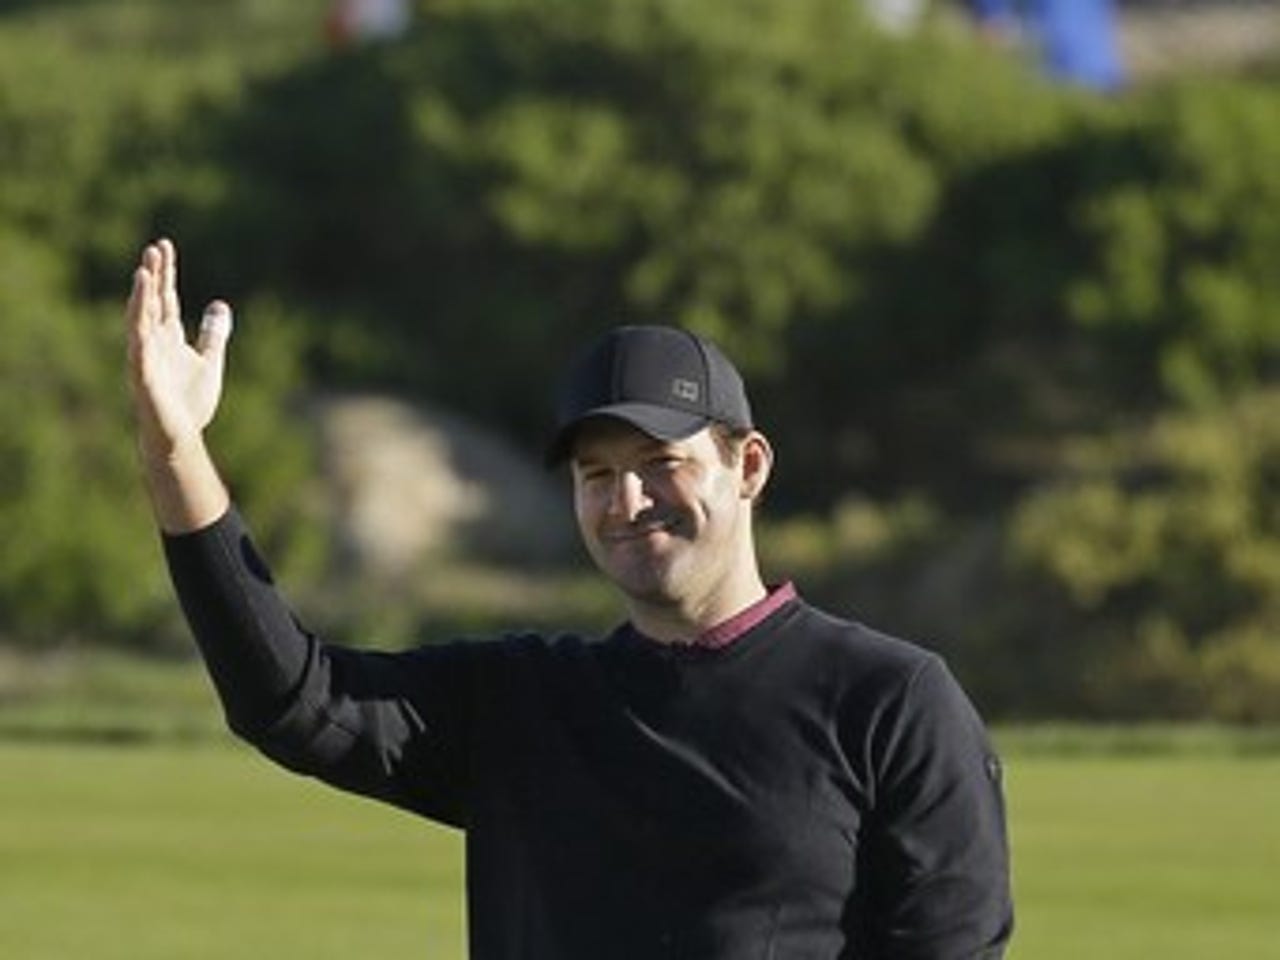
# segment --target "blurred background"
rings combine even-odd
[[[620,609],[576,548],[565,479],[539,467],[558,370],[586,338],[619,322],[679,323],[719,340],[740,362],[780,461],[762,516],[761,548],[771,578],[794,578],[810,600],[942,651],[1014,757],[1010,783],[1025,957],[1276,957],[1278,904],[1265,900],[1280,841],[1264,810],[1280,788],[1280,130],[1280,4],[1272,0],[935,0],[0,0],[0,901],[0,952],[15,957],[339,956],[358,922],[303,870],[285,886],[315,897],[289,906],[271,886],[272,918],[245,882],[362,829],[219,753],[226,734],[172,599],[137,474],[123,373],[122,307],[139,248],[161,234],[178,241],[186,316],[217,295],[237,307],[226,397],[211,439],[239,501],[302,619],[334,640],[389,648],[516,627],[607,629]],[[456,845],[440,878],[392,868],[409,848],[395,820],[383,839],[389,900],[364,887],[365,921],[385,934],[431,880],[446,918],[439,956],[462,950]],[[273,916],[288,935],[263,953],[218,939],[246,929],[263,945]],[[107,863],[126,878],[109,896],[72,880]],[[400,936],[420,947],[426,916],[412,914]],[[244,830],[260,824],[240,845],[192,841]],[[1098,760],[1142,755],[1178,759],[1167,766]],[[209,928],[210,901],[240,918]],[[109,934],[133,908],[128,942]]]
[[[187,315],[215,295],[233,300],[240,320],[214,445],[288,592],[315,625],[349,642],[395,646],[516,625],[608,626],[618,609],[578,556],[563,481],[537,466],[558,369],[583,339],[616,322],[681,323],[719,340],[741,361],[781,463],[764,515],[763,551],[772,576],[794,577],[813,600],[943,649],[992,719],[1188,719],[1254,723],[1280,719],[1280,13],[1275,2],[972,3],[676,0],[355,2],[349,1],[0,2],[0,624],[0,717],[72,680],[85,657],[189,658],[137,480],[121,372],[121,305],[139,247],[160,233],[178,240]]]

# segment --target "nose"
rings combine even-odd
[[[608,508],[610,515],[623,519],[628,522],[634,521],[646,510],[652,506],[652,501],[646,491],[642,478],[635,471],[623,471],[617,475],[611,488]]]

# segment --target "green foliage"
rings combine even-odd
[[[123,370],[123,322],[120,302],[103,305],[73,304],[60,259],[49,248],[19,235],[0,232],[0,338],[7,346],[0,358],[0,522],[10,546],[0,554],[0,639],[30,647],[55,647],[75,639],[156,645],[172,639],[175,613],[137,471]],[[285,428],[289,412],[283,403],[298,381],[297,349],[285,324],[268,325],[270,311],[263,309],[261,329],[237,337],[236,350],[247,382],[216,432],[230,477],[246,479],[237,486],[237,497],[260,518],[284,568],[300,576],[317,569],[321,546],[312,527],[298,521],[309,506],[306,493],[311,460],[307,438]]]
[[[1052,585],[1053,606],[1038,609],[1040,628],[1064,650],[1084,644],[1090,655],[1080,696],[1110,710],[1142,715],[1209,715],[1228,720],[1274,720],[1280,716],[1280,427],[1280,391],[1249,395],[1222,412],[1164,417],[1148,430],[1128,430],[1079,447],[1074,478],[1026,498],[1013,516],[1012,543],[1016,560]]]
[[[1141,158],[1130,175],[1117,177],[1090,193],[1079,206],[1079,219],[1096,251],[1096,269],[1076,281],[1070,296],[1073,316],[1086,329],[1096,329],[1109,345],[1138,357],[1170,396],[1189,403],[1211,403],[1256,379],[1280,357],[1280,282],[1272,253],[1280,244],[1280,89],[1202,80],[1160,91],[1139,102],[1127,122]]]
[[[250,246],[249,266],[326,312],[331,323],[377,330],[386,339],[374,376],[400,381],[502,425],[531,444],[545,426],[549,404],[528,402],[531,385],[550,383],[569,348],[589,332],[624,319],[683,323],[724,340],[766,391],[781,391],[811,357],[795,344],[831,345],[843,325],[870,322],[854,313],[878,257],[918,237],[945,187],[939,157],[967,167],[1012,145],[1039,142],[1057,125],[1056,101],[1041,88],[1025,87],[1015,65],[985,57],[941,36],[917,46],[888,44],[865,25],[856,5],[835,2],[682,4],[656,0],[545,4],[497,1],[425,5],[414,42],[324,59],[255,87],[247,109],[228,118],[223,147],[239,195],[253,200],[194,218],[192,240],[203,263],[235,244]],[[983,139],[928,92],[945,87],[949,104],[974,93],[1006,108]],[[370,373],[332,354],[325,360],[357,379]],[[471,347],[478,340],[507,346],[479,358]]]
[[[86,641],[158,647],[178,637],[177,618],[137,473],[124,383],[122,309],[131,261],[166,211],[216,202],[226,184],[200,148],[206,143],[200,120],[212,106],[238,96],[249,63],[278,62],[291,45],[279,31],[285,5],[228,4],[213,18],[208,4],[99,4],[7,14],[0,22],[0,328],[0,517],[9,545],[0,558],[0,641],[41,649]],[[312,469],[307,439],[282,429],[291,412],[284,405],[301,378],[299,328],[266,307],[233,349],[243,370],[231,372],[238,398],[216,429],[229,472],[246,507],[262,517],[283,568],[301,576],[316,570],[322,549],[313,530],[295,521],[308,506],[305,483]],[[234,69],[233,49],[206,42],[229,22],[270,45],[270,53],[250,40],[239,46],[243,67]]]
[[[1274,391],[1280,360],[1280,86],[1264,76],[1168,84],[1104,100],[1050,86],[1021,63],[933,27],[907,40],[881,36],[844,0],[436,0],[418,5],[416,28],[401,42],[330,52],[320,45],[324,0],[96,2],[12,5],[0,13],[0,321],[8,351],[0,363],[0,518],[23,549],[0,557],[0,633],[33,646],[87,634],[156,644],[173,617],[134,476],[119,369],[118,306],[136,248],[160,231],[180,240],[187,305],[224,295],[238,306],[227,404],[214,437],[238,498],[293,588],[318,576],[326,552],[307,517],[312,456],[292,403],[310,383],[368,386],[422,396],[497,427],[536,451],[548,422],[550,383],[584,336],[620,321],[681,322],[718,338],[741,360],[779,459],[763,541],[779,575],[802,575],[818,600],[914,635],[939,638],[984,703],[1012,713],[1203,714],[1239,720],[1273,715],[1277,672]],[[387,612],[393,622],[418,623],[412,610]]]
[[[55,245],[93,294],[116,296],[122,264],[174,209],[215,203],[225,185],[207,153],[207,115],[242,96],[246,77],[290,63],[311,34],[299,33],[323,9],[323,0],[300,0],[296,3],[254,0],[148,0],[124,4],[100,1],[71,4],[43,4],[13,13],[0,13],[0,164],[6,188],[0,194],[0,222],[21,226]]]
[[[906,483],[952,505],[1006,496],[1043,467],[991,455],[1100,425],[1111,406],[1222,399],[1261,380],[1275,362],[1274,279],[1266,268],[1277,216],[1265,199],[1280,179],[1270,160],[1274,91],[1241,81],[1161,89],[1110,102],[1068,93],[941,30],[898,43],[870,30],[854,3],[632,0],[533,4],[526,0],[462,0],[424,5],[410,41],[307,60],[286,74],[267,74],[210,116],[205,139],[225,187],[172,207],[203,284],[225,279],[288,296],[314,317],[312,366],[347,382],[375,382],[424,394],[494,423],[535,449],[551,405],[536,401],[584,335],[622,320],[680,322],[721,339],[744,364],[789,470],[779,476],[778,500],[791,509],[826,509],[855,484],[887,496]]]
[[[94,635],[104,626],[134,630],[154,617],[164,592],[153,559],[155,542],[137,534],[149,528],[135,475],[132,445],[125,441],[127,418],[120,369],[120,321],[102,309],[77,309],[69,301],[59,259],[49,249],[16,234],[0,231],[0,339],[6,346],[0,357],[0,523],[8,543],[0,558],[0,637],[30,644],[52,644],[68,632],[82,637]]]
[[[228,357],[227,398],[210,430],[210,441],[236,501],[253,520],[255,534],[280,576],[293,582],[300,591],[317,583],[324,570],[330,546],[318,521],[319,502],[315,440],[305,428],[299,386],[305,382],[303,364],[305,333],[302,321],[279,304],[266,298],[243,303]]]

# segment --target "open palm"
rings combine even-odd
[[[226,344],[231,328],[230,307],[218,300],[208,306],[195,344],[189,343],[182,321],[177,286],[177,252],[171,241],[163,239],[146,247],[133,277],[133,286],[126,310],[129,336],[129,368],[142,451],[147,458],[166,459],[197,442],[216,412],[222,389]]]

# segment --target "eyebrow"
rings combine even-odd
[[[679,448],[674,441],[666,441],[656,438],[646,438],[637,445],[634,451],[635,454],[642,457],[660,453],[677,452]],[[570,462],[579,467],[605,465],[607,458],[593,455],[588,451],[571,455]]]

